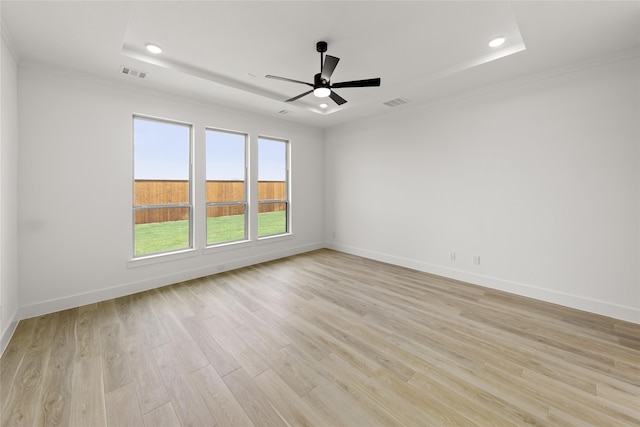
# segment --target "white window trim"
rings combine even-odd
[[[259,216],[259,207],[261,203],[287,203],[286,220],[286,232],[278,234],[263,236],[259,236],[259,221],[257,216],[256,219],[256,238],[258,243],[263,242],[267,242],[272,243],[272,239],[279,238],[286,238],[293,235],[292,212],[291,178],[291,148],[292,144],[290,139],[286,138],[276,137],[264,135],[258,135],[256,140],[258,153],[258,159],[259,157],[259,143],[260,139],[267,139],[275,141],[279,141],[285,143],[286,148],[285,153],[286,157],[285,162],[286,171],[285,172],[285,187],[286,200],[270,200],[260,201],[258,198],[258,194],[256,194],[257,209],[256,211]],[[259,171],[258,169],[257,182],[257,186],[259,183]],[[259,160],[255,163],[259,164]]]
[[[132,116],[132,129],[134,132],[134,124],[136,119],[174,124],[189,127],[189,188],[188,192],[189,196],[189,202],[169,205],[147,205],[135,206],[135,135],[133,131],[132,134],[133,167],[132,192],[132,224],[131,229],[132,245],[129,263],[137,261],[144,261],[151,264],[150,259],[167,260],[167,256],[175,254],[175,258],[182,258],[181,255],[187,253],[196,251],[195,244],[195,230],[194,217],[195,213],[194,204],[194,170],[193,166],[194,160],[194,125],[188,122],[134,113]],[[171,206],[189,208],[189,247],[179,249],[147,254],[136,255],[135,226],[135,216],[136,208],[154,208],[156,207],[161,208]]]
[[[249,178],[248,169],[250,142],[250,135],[246,132],[225,129],[213,127],[205,127],[205,139],[204,143],[205,147],[205,231],[204,241],[206,250],[213,248],[218,248],[245,243],[250,241],[249,228],[250,202],[249,204]],[[245,198],[243,202],[208,202],[206,192],[206,131],[211,131],[227,133],[244,136],[244,194]],[[210,206],[229,206],[235,204],[244,204],[244,213],[245,217],[244,226],[244,239],[240,240],[228,241],[211,244],[208,243],[208,222],[207,211]]]

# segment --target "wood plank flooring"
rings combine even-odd
[[[640,426],[640,326],[328,250],[321,250],[83,307],[21,321],[0,362],[0,426],[182,426],[495,426],[528,425],[551,426]]]

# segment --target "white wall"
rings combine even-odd
[[[305,251],[323,246],[323,136],[320,130],[280,120],[201,104],[159,93],[143,91],[133,86],[124,86],[32,67],[20,67],[19,116],[20,148],[19,171],[20,193],[19,200],[20,240],[19,261],[21,318],[109,298],[249,264]],[[197,251],[196,255],[153,264],[129,263],[132,251],[132,113],[142,114],[188,122],[194,124],[196,164],[202,161],[204,126],[211,126],[247,132],[255,139],[259,134],[290,139],[292,143],[292,187],[293,237],[286,239],[275,239],[269,243],[242,245],[233,250]],[[195,227],[204,228],[204,207],[198,204]],[[199,186],[195,197],[202,201],[203,187]],[[201,169],[197,178],[205,181]]]
[[[639,59],[626,57],[545,75],[431,106],[391,114],[329,130],[325,138],[325,199],[326,239],[333,248],[486,286],[640,323],[640,242]],[[480,266],[472,263],[473,255],[480,255]],[[451,250],[456,252],[455,262],[448,259]]]
[[[17,107],[18,103],[17,90],[17,67],[16,62],[2,37],[0,57],[0,168],[0,353],[1,355],[17,323],[17,317],[19,304],[18,295],[18,262],[17,258],[18,244],[17,228],[18,174],[18,126]]]
[[[4,125],[17,119],[5,115],[5,103],[17,104],[4,86],[16,87],[4,63],[2,67],[2,224],[12,212],[4,198],[18,198],[19,255],[5,251],[5,233],[0,259],[3,267],[19,264],[10,277],[19,278],[20,319],[212,273],[222,268],[231,268],[321,247],[325,240],[330,247],[483,285],[640,323],[640,155],[638,58],[626,59],[514,85],[442,104],[389,115],[329,130],[325,134],[320,130],[279,120],[197,103],[167,95],[32,67],[19,67],[18,128]],[[149,265],[131,266],[131,246],[132,112],[191,122],[198,133],[208,125],[293,140],[293,169],[294,237],[285,240],[224,251],[198,251],[195,256]],[[16,286],[6,286],[2,280],[3,323],[15,301]],[[13,176],[6,180],[5,133],[10,133]],[[18,133],[20,137],[19,171],[15,170]],[[19,195],[3,186],[18,181]],[[472,255],[481,256],[481,265],[471,265]],[[456,251],[456,261],[449,261],[449,251]],[[2,232],[16,230],[3,225]]]

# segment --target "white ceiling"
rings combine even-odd
[[[1,1],[2,32],[21,64],[40,64],[183,95],[213,103],[321,127],[328,127],[391,111],[383,102],[402,97],[410,102],[397,108],[410,108],[448,96],[575,63],[640,48],[640,2],[482,1],[351,1],[229,1],[142,1],[134,2],[112,1]],[[328,42],[328,54],[341,58],[331,82],[380,77],[383,84],[378,88],[344,88],[335,91],[349,102],[339,107],[329,99],[320,100],[311,95],[289,104],[283,101],[308,90],[308,86],[264,78],[266,73],[313,83],[313,76],[320,71],[320,55],[314,47],[319,40]],[[144,80],[120,73],[122,65],[148,73]],[[143,47],[149,41],[164,47],[161,55],[148,54]],[[501,48],[489,48],[488,41],[498,35],[508,38]],[[318,107],[321,101],[330,104],[326,111]]]

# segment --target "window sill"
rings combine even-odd
[[[243,241],[226,243],[215,246],[206,247],[201,251],[205,255],[247,248],[256,245],[263,245],[272,244],[293,239],[293,233],[284,234],[264,237],[260,238],[256,241],[247,240]],[[194,248],[180,251],[145,256],[131,259],[127,262],[128,268],[134,268],[183,259],[195,257],[201,252]]]
[[[249,240],[240,241],[218,244],[220,245],[210,246],[206,247],[203,251],[204,254],[207,254],[223,252],[240,249],[252,246],[253,242]]]
[[[198,255],[198,249],[187,249],[183,250],[174,252],[150,255],[131,259],[128,262],[128,268],[132,268],[150,265],[164,262],[188,258],[190,258]]]
[[[262,237],[257,239],[257,245],[276,243],[280,241],[292,240],[293,238],[293,234],[291,233],[287,233],[285,234],[276,235],[272,236],[268,236]]]

